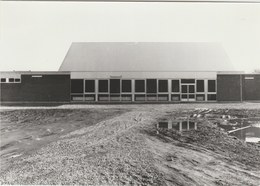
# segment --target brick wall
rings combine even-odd
[[[9,101],[40,102],[63,102],[70,101],[70,75],[63,75],[43,74],[42,77],[32,77],[32,75],[21,75],[21,83],[1,83],[1,100],[2,102],[6,101],[11,102]]]
[[[241,83],[240,78],[241,80],[241,75],[217,75],[217,101],[241,101]]]

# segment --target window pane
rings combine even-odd
[[[180,99],[180,95],[178,94],[174,95],[172,95],[171,98],[172,101],[179,101]]]
[[[124,101],[132,101],[132,95],[127,95],[129,94],[125,95],[124,94],[122,95],[121,96],[121,100]]]
[[[179,83],[180,85],[179,81],[180,80],[172,80],[172,92],[179,92],[180,90],[180,88]]]
[[[95,94],[87,94],[89,95],[85,95],[85,101],[95,101]]]
[[[108,92],[108,80],[99,80],[99,84],[98,82],[99,86],[98,84],[99,90],[99,92]]]
[[[132,88],[131,84],[131,80],[122,80],[122,92],[131,92],[131,86]]]
[[[95,92],[95,80],[85,80],[85,92]]]
[[[6,78],[1,78],[1,82],[6,82]]]
[[[197,80],[197,92],[204,92],[204,80]]]
[[[145,95],[135,95],[135,101],[145,101]]]
[[[168,95],[160,95],[159,93],[158,97],[158,101],[168,101]]]
[[[112,94],[114,95],[110,95],[110,101],[120,101],[120,95],[118,95]]]
[[[195,86],[193,85],[189,85],[189,93],[195,93]]]
[[[110,93],[120,93],[120,79],[110,79]]]
[[[71,82],[71,93],[83,93],[83,79],[72,79]]]
[[[109,95],[108,94],[104,94],[103,96],[103,94],[99,94],[98,96],[98,100],[101,101],[109,101]]]
[[[9,82],[14,82],[14,78],[9,78]]]
[[[135,80],[135,92],[145,92],[145,87],[144,84],[145,86],[145,81],[143,80]]]
[[[15,82],[20,82],[20,79],[19,78],[15,78]]]
[[[168,92],[168,80],[160,80],[158,81],[159,83],[159,92]]]
[[[182,93],[188,93],[187,85],[182,85]]]
[[[195,99],[195,95],[193,94],[189,94],[189,98],[191,99]]]
[[[205,99],[205,95],[203,94],[197,94],[196,96],[196,100],[199,101],[204,101]]]
[[[207,97],[208,101],[215,101],[216,99],[216,94],[208,94]]]
[[[215,80],[208,80],[208,92],[216,92],[216,87]]]
[[[188,95],[186,94],[182,94],[182,96],[180,96],[184,99],[187,99],[188,97]]]
[[[157,83],[156,79],[147,79],[146,82],[147,82],[146,85],[147,88],[146,89],[147,93],[157,93]]]
[[[71,98],[72,101],[84,101],[84,99],[83,95],[72,95]]]
[[[181,83],[195,83],[195,79],[181,79]]]

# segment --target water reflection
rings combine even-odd
[[[159,121],[157,125],[157,128],[159,128],[174,129],[179,131],[192,130],[197,130],[197,123],[193,121],[188,120],[182,121],[165,120],[161,120],[163,121]]]
[[[197,130],[197,124],[195,121],[189,120],[162,120],[158,122],[157,127],[157,128],[174,129],[178,131]],[[237,131],[231,133],[228,135],[234,136],[238,138],[247,142],[249,142],[260,143],[260,126],[258,125],[254,125],[254,126]],[[226,130],[224,131],[229,131],[240,128],[241,127],[249,126],[248,124],[246,125],[234,126],[233,124],[227,125],[229,124],[223,125],[219,124],[218,126],[224,129]]]
[[[235,132],[229,134],[236,137],[247,142],[253,142],[255,143],[260,142],[260,128],[258,127],[250,127],[239,131],[235,131]]]

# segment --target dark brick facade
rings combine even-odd
[[[241,101],[241,84],[241,75],[217,75],[217,101]]]
[[[229,75],[217,75],[217,101],[259,101],[260,99],[260,74],[251,74],[245,75],[247,74],[239,75],[235,74],[231,74]],[[241,98],[242,95],[242,100]]]
[[[42,74],[41,77],[32,77],[32,74],[29,75],[21,75],[21,83],[1,83],[1,102],[70,102],[70,74]]]
[[[260,100],[260,73],[259,75],[254,74],[256,75],[245,75],[241,76],[243,77],[243,100],[247,101],[254,100]]]

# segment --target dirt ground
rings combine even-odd
[[[226,131],[218,126],[244,122],[256,124],[260,122],[260,103],[240,103],[238,104],[170,104],[162,105],[158,104],[134,105],[66,105],[55,107],[1,107],[1,161],[0,184],[38,184],[121,185],[220,185],[236,185],[247,186],[251,185],[260,186],[260,144],[247,143],[235,137],[228,135]],[[157,128],[158,121],[172,119],[184,120],[188,118],[197,122],[197,128],[189,131],[178,131],[173,129]]]

